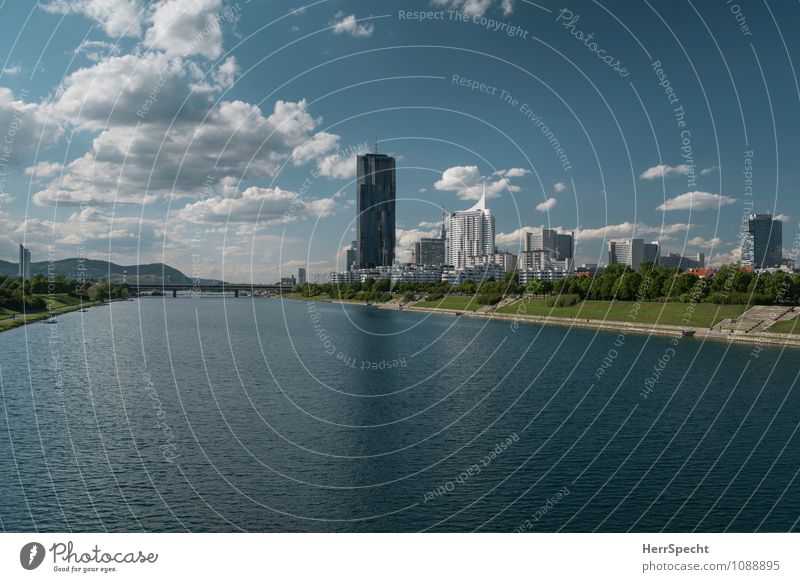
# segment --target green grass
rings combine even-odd
[[[703,303],[695,304],[690,312],[690,305],[682,303],[665,303],[651,302],[647,303],[598,301],[581,302],[574,306],[557,308],[549,307],[546,300],[524,300],[520,302],[499,308],[497,313],[516,314],[521,310],[524,302],[524,315],[560,317],[615,321],[627,321],[633,323],[674,325],[689,327],[708,328],[723,320],[741,315],[747,308],[743,305],[720,305]]]
[[[422,301],[414,304],[413,307],[449,309],[464,311],[474,311],[483,306],[478,304],[476,298],[472,296],[447,296],[437,301]]]
[[[800,317],[796,317],[795,319],[777,322],[770,326],[766,331],[772,333],[795,334],[800,334]]]
[[[29,312],[24,315],[22,313],[0,307],[0,332],[6,331],[24,325],[37,322],[48,318],[52,315],[60,315],[81,309],[83,307],[90,307],[97,304],[92,302],[84,301],[82,304],[80,298],[73,297],[67,294],[56,294],[52,295],[41,295],[45,300],[47,304],[46,310],[38,312]],[[11,315],[17,316],[12,320]]]

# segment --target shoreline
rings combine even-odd
[[[653,323],[644,324],[610,320],[581,319],[560,317],[473,311],[443,308],[417,307],[412,306],[402,307],[392,306],[388,304],[368,304],[361,302],[326,300],[324,302],[361,306],[389,310],[428,313],[451,316],[461,316],[510,322],[514,324],[552,325],[585,329],[591,329],[608,332],[623,332],[686,339],[707,339],[732,343],[781,347],[800,348],[800,334],[784,334],[765,332],[753,334],[721,332],[706,328]],[[684,336],[684,330],[693,332],[693,336]],[[283,298],[294,300],[301,298]],[[304,302],[309,298],[302,298]]]
[[[10,316],[0,320],[0,333],[10,331],[18,328],[52,319],[65,314],[102,305],[107,305],[117,300],[113,300],[106,302],[91,302],[61,307],[54,310],[47,310],[39,312],[25,314],[19,313],[13,320]]]

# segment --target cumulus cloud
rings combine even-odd
[[[201,120],[209,106],[203,95],[192,96],[186,81],[183,63],[180,59],[172,59],[161,53],[149,52],[108,58],[91,66],[79,69],[67,76],[56,92],[52,112],[62,120],[84,130],[100,130],[108,126],[171,122],[177,117]]]
[[[557,193],[561,193],[567,190],[567,184],[564,182],[556,182],[554,186],[554,191]]]
[[[614,225],[608,225],[597,228],[580,228],[576,229],[576,238],[581,241],[598,240],[630,239],[632,237],[645,237],[645,236],[658,238],[664,236],[688,231],[692,225],[687,223],[681,223],[658,226],[650,226],[643,223],[637,223],[626,222]]]
[[[39,6],[46,11],[55,14],[80,14],[92,20],[106,32],[110,37],[120,37],[125,36],[138,37],[142,34],[143,18],[142,3],[138,0],[55,0],[48,2],[40,2]]]
[[[228,177],[262,178],[272,176],[295,147],[305,141],[318,122],[306,110],[306,102],[277,101],[270,116],[265,117],[257,106],[239,101],[220,103],[210,111],[204,123],[149,124],[138,127],[118,126],[106,130],[94,139],[90,151],[68,164],[65,174],[34,195],[34,202],[39,205],[92,203],[96,204],[121,203],[143,203],[157,195],[194,196],[199,194],[209,176],[216,180]]]
[[[3,75],[14,76],[19,75],[22,71],[22,67],[19,65],[14,65],[16,66],[5,67],[1,70]]]
[[[374,26],[372,23],[360,24],[354,15],[345,15],[341,11],[335,15],[332,25],[334,34],[348,34],[354,37],[371,37],[374,31]]]
[[[653,180],[663,178],[668,178],[687,175],[691,173],[693,166],[685,164],[674,166],[665,165],[661,164],[647,169],[640,175],[640,179],[647,180]]]
[[[659,211],[684,210],[693,210],[697,211],[716,208],[720,206],[732,204],[737,201],[733,198],[716,194],[695,191],[682,194],[668,200],[655,209]]]
[[[784,214],[779,214],[775,216],[774,215],[774,219],[780,221],[787,222],[792,220],[791,216]]]
[[[705,168],[701,170],[700,174],[703,175],[708,175],[716,171],[718,168],[717,166],[713,166],[711,167]]]
[[[36,164],[36,166],[25,168],[24,174],[33,176],[38,179],[46,178],[50,178],[57,175],[63,171],[64,166],[60,163],[43,161]]]
[[[89,61],[97,62],[109,57],[119,55],[120,51],[120,47],[112,43],[104,41],[88,40],[83,40],[79,46],[73,51],[77,55],[84,55]]]
[[[696,236],[686,241],[686,246],[697,247],[714,247],[719,246],[722,242],[721,237],[713,237],[707,240],[700,236]]]
[[[514,4],[514,0],[433,0],[433,5],[448,7],[455,10],[460,10],[465,14],[469,16],[476,16],[481,17],[494,5],[498,5],[504,15],[508,16],[513,12]]]
[[[441,178],[433,186],[438,190],[455,192],[461,200],[478,200],[482,195],[485,183],[486,194],[487,198],[497,198],[505,191],[516,193],[521,191],[520,187],[511,183],[510,178],[516,176],[525,175],[519,173],[520,169],[499,170],[492,176],[482,176],[477,166],[458,166],[449,168],[444,171]]]
[[[55,142],[62,134],[62,128],[49,117],[46,107],[36,103],[30,103],[21,98],[16,97],[10,89],[0,87],[0,128],[3,128],[3,146],[9,150],[5,155],[9,163],[16,165],[21,163],[38,146],[40,139],[43,144],[49,144]]]
[[[149,27],[145,34],[144,43],[148,48],[161,50],[171,56],[186,56],[198,55],[211,59],[218,59],[222,54],[222,30],[220,24],[220,12],[222,8],[222,0],[162,0],[155,3],[148,18]]]
[[[337,204],[333,198],[327,198],[308,200],[296,193],[278,188],[270,188],[250,187],[237,197],[214,196],[188,204],[177,212],[177,218],[191,222],[214,223],[258,223],[263,224],[286,223],[310,217],[327,217],[334,213]]]
[[[548,211],[557,205],[557,200],[551,197],[543,202],[536,205],[535,209],[539,212],[546,212]]]

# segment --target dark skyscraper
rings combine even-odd
[[[779,267],[782,261],[783,250],[782,245],[782,222],[773,218],[772,214],[759,214],[753,213],[743,225],[743,231],[740,236],[741,243],[741,266],[748,266],[757,269]]]
[[[389,156],[375,153],[357,156],[357,260],[359,268],[371,268],[379,266],[391,266],[394,260],[395,242],[395,202],[396,196],[395,159]]]

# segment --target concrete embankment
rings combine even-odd
[[[683,337],[685,332],[693,333],[693,338],[751,344],[780,346],[800,348],[800,335],[780,334],[765,332],[748,334],[740,332],[723,332],[706,329],[659,324],[645,324],[616,321],[569,318],[515,314],[476,312],[446,309],[415,307],[404,307],[404,310],[498,320],[521,324],[554,325],[598,330],[612,332],[620,332],[677,337]]]

